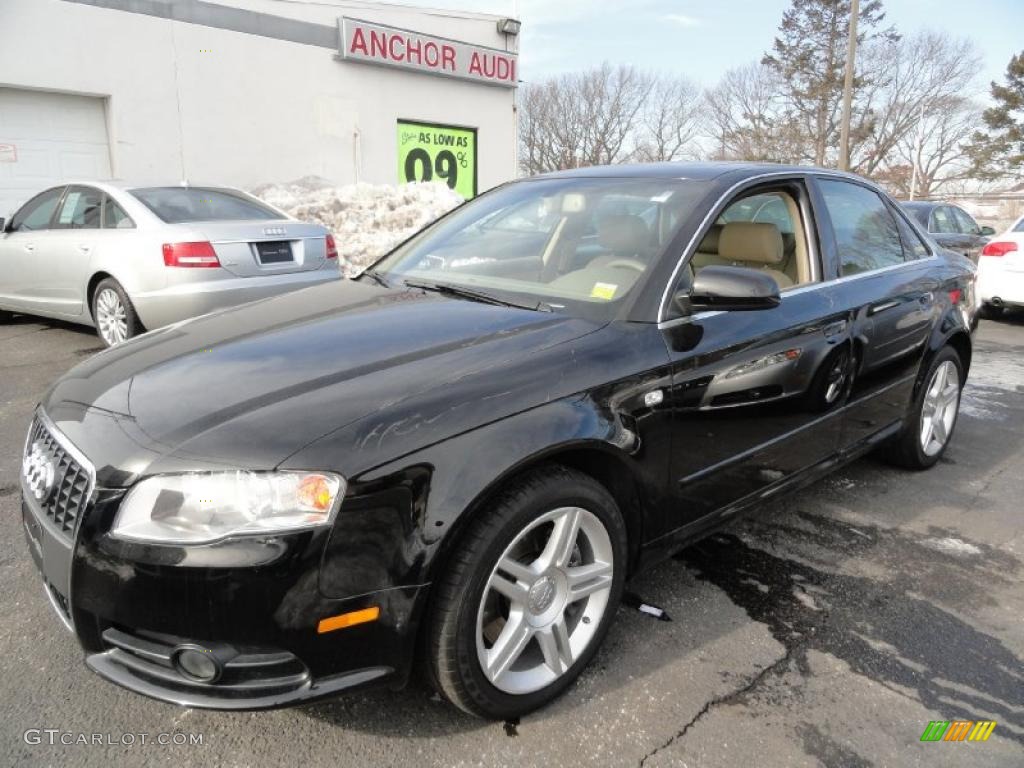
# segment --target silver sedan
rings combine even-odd
[[[133,186],[107,182],[68,183],[44,191],[27,202],[6,223],[0,218],[0,317],[6,311],[56,318],[95,327],[103,342],[110,347],[140,333],[215,310],[340,278],[334,237],[321,225],[303,223],[239,190],[204,186]]]

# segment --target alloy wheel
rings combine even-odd
[[[609,603],[615,565],[614,552],[608,532],[597,516],[581,507],[559,507],[537,518],[519,533],[498,560],[486,583],[477,615],[476,635],[477,655],[485,677],[498,689],[509,694],[527,694],[544,688],[565,674],[593,641]]]
[[[837,355],[827,375],[826,380],[827,384],[824,396],[825,403],[829,405],[833,404],[838,398],[846,384],[849,364],[849,355],[845,351]]]
[[[960,383],[958,369],[952,361],[946,360],[936,368],[928,385],[922,405],[920,427],[920,441],[923,452],[928,456],[933,456],[940,452],[947,442],[952,431],[958,411],[960,395]]]
[[[127,311],[116,291],[110,288],[104,288],[97,296],[95,304],[95,319],[101,336],[110,347],[125,341],[128,335]]]

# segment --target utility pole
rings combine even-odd
[[[851,0],[851,9],[843,97],[839,161],[839,169],[845,171],[849,170],[850,161],[849,140],[852,105],[852,95],[857,43],[857,25],[859,13],[859,0]]]

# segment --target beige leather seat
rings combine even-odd
[[[614,299],[622,296],[644,272],[651,254],[650,241],[650,231],[643,219],[634,215],[611,215],[597,222],[597,233],[599,245],[612,253],[595,257],[583,268],[558,277],[549,283],[553,288],[583,297],[589,296],[597,284],[614,287]]]
[[[781,289],[791,287],[794,283],[793,279],[778,268],[785,260],[785,250],[782,236],[776,225],[770,223],[730,222],[723,225],[719,231],[713,228],[703,240],[693,260],[695,270],[712,265],[739,266],[763,270],[774,278]],[[710,251],[715,246],[717,252]]]

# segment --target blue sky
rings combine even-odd
[[[651,70],[683,74],[704,86],[712,86],[725,70],[757,59],[771,44],[789,0],[710,0],[420,0],[398,0],[408,4],[457,8],[512,15],[516,8],[524,26],[521,43],[521,75],[524,81],[594,65],[606,60],[615,63],[631,63]],[[976,96],[984,97],[989,80],[1001,79],[1011,55],[1024,49],[1024,0],[887,0],[884,4],[888,20],[904,35],[923,28],[937,29],[974,39],[984,61]]]

